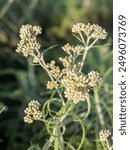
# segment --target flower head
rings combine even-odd
[[[69,101],[75,104],[79,102],[84,101],[89,99],[89,96],[88,89],[84,88],[74,89],[66,88],[66,90],[64,92],[65,96],[67,99]]]
[[[56,81],[48,81],[47,85],[47,89],[57,89],[58,87],[58,85]]]
[[[18,46],[16,50],[16,52],[20,53],[24,53],[23,54],[26,58],[28,55],[32,55],[32,57],[35,53],[35,51],[39,50],[41,46],[38,42],[37,43],[36,37],[32,37],[34,38],[24,39],[22,39],[18,44]]]
[[[72,64],[72,57],[71,56],[67,57],[67,56],[63,58],[61,56],[59,59],[62,63],[65,68],[67,68],[71,66]]]
[[[88,80],[88,85],[93,88],[101,84],[102,82],[102,77],[101,79],[99,73],[95,71],[90,71],[92,72],[88,73],[88,78],[89,82]]]
[[[75,72],[74,70],[71,70],[67,72],[66,75],[63,76],[61,80],[61,83],[62,85],[65,89],[64,93],[66,98],[68,99],[66,100],[72,101],[70,102],[76,103],[80,101],[84,101],[88,99],[89,99],[89,90],[87,86],[88,80],[87,78],[83,73],[79,72]]]
[[[99,133],[99,137],[102,142],[103,140],[103,142],[107,140],[107,139],[111,134],[112,133],[108,130],[101,130]]]
[[[96,24],[91,25],[90,23],[86,24],[82,23],[76,23],[78,24],[74,24],[72,28],[72,32],[74,33],[78,33],[83,32],[84,34],[85,35],[93,38],[100,39],[106,39],[107,33],[103,28]]]
[[[86,31],[86,27],[88,27],[89,26],[90,28],[90,23],[87,24],[87,25],[83,23],[76,23],[78,24],[74,24],[72,28],[72,31],[73,33],[84,32]]]
[[[73,46],[68,43],[66,44],[61,48],[68,54],[71,55],[79,54],[78,55],[85,50],[85,47],[81,45]]]
[[[42,112],[39,110],[40,104],[38,101],[34,100],[32,100],[28,105],[28,106],[24,111],[26,115],[25,114],[24,121],[28,123],[33,123],[33,120],[40,120],[42,117]]]
[[[40,34],[41,34],[42,29],[40,28],[42,27],[29,25],[27,23],[27,25],[23,25],[20,30],[20,39],[21,39],[18,44],[16,51],[16,52],[20,53],[24,53],[22,54],[26,57],[31,56],[34,58],[33,62],[36,63],[39,61],[40,57],[40,55],[39,50],[41,46],[37,41],[36,36]]]
[[[22,25],[21,29],[20,30],[20,38],[23,39],[28,39],[34,37],[35,37],[40,34],[41,34],[42,30],[43,29],[39,26],[33,26],[28,24],[26,25]]]
[[[51,62],[46,64],[46,66],[49,70],[52,75],[56,78],[60,75],[61,71],[60,72],[60,67],[55,65],[56,63],[53,59]]]

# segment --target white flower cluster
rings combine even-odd
[[[101,141],[103,142],[106,141],[107,139],[111,134],[112,133],[108,130],[101,130],[99,133],[100,142]]]
[[[33,26],[28,24],[26,25],[22,25],[22,27],[20,29],[20,37],[21,39],[32,38],[42,33],[42,28],[38,26]]]
[[[24,121],[28,123],[33,123],[33,120],[40,120],[42,117],[42,112],[39,110],[40,104],[38,101],[34,100],[32,100],[28,105],[28,106],[24,111],[26,115],[24,118]]]
[[[92,72],[88,73],[88,81],[89,79],[88,85],[93,88],[99,85],[103,82],[102,79],[102,77],[101,79],[99,73],[95,71],[90,71]]]
[[[41,34],[42,30],[41,28],[42,27],[29,25],[27,24],[28,25],[23,25],[20,30],[20,37],[21,39],[16,50],[18,53],[22,53],[26,57],[30,56],[33,58],[33,62],[35,63],[39,63],[47,72],[51,79],[52,80],[47,82],[47,89],[53,89],[62,88],[64,91],[64,96],[67,100],[72,102],[75,103],[89,99],[89,91],[93,88],[99,85],[102,81],[98,73],[94,71],[91,72],[86,75],[81,72],[83,66],[82,66],[84,61],[85,55],[88,49],[87,49],[86,45],[79,45],[73,46],[68,43],[61,48],[67,53],[67,56],[58,58],[62,63],[63,67],[61,70],[59,66],[57,66],[55,61],[53,60],[49,63],[45,63],[44,59],[41,57],[44,57],[40,54],[39,50],[41,46],[37,41],[36,37],[40,34]],[[82,23],[78,23],[73,25],[72,30],[73,33],[79,33],[84,34],[88,38],[105,39],[107,34],[106,31],[99,26],[94,24],[92,26],[90,23],[86,24]],[[31,123],[42,116],[41,112],[37,109],[39,109],[39,105],[37,101],[33,101],[33,102],[29,104],[29,106],[25,111],[26,115],[24,118],[25,122],[27,122]],[[77,57],[79,56],[82,55],[82,61],[76,63]]]
[[[68,98],[66,99],[74,103],[78,103],[80,101],[84,101],[88,99],[89,99],[89,89],[87,87],[88,80],[86,76],[83,74],[79,72],[72,71],[68,71],[63,77],[61,80],[61,84],[65,89],[64,93],[66,98]]]
[[[100,39],[106,39],[107,33],[103,28],[96,24],[91,25],[90,23],[86,24],[82,23],[76,23],[78,24],[74,24],[72,28],[72,32],[74,33],[78,33],[82,32],[86,35],[93,38]]]
[[[40,34],[41,34],[42,29],[40,28],[42,27],[29,25],[28,24],[27,25],[23,25],[20,30],[20,36],[21,40],[19,42],[17,46],[16,52],[20,53],[24,53],[23,54],[25,57],[30,56],[34,57],[33,58],[33,62],[36,63],[39,61],[40,57],[40,55],[39,50],[41,46],[37,41],[36,36]]]
[[[62,48],[67,54],[72,55],[76,55],[74,54],[78,55],[85,50],[85,47],[81,45],[74,46],[69,44],[68,42],[67,44],[65,44]]]
[[[48,81],[47,84],[47,89],[57,89],[58,87],[58,85],[56,81]]]
[[[67,56],[63,58],[61,56],[59,59],[62,63],[65,68],[67,68],[71,66],[72,64],[72,57],[71,56]]]
[[[60,67],[55,65],[56,63],[53,59],[51,62],[46,64],[46,66],[49,70],[52,75],[56,78],[60,75],[61,71],[60,72]]]
[[[73,33],[84,32],[89,31],[87,30],[91,28],[89,27],[91,27],[89,22],[87,25],[83,23],[76,23],[78,24],[74,24],[72,27],[72,31]]]
[[[64,89],[64,96],[66,97],[67,101],[69,101],[73,103],[77,103],[81,101],[84,101],[89,99],[89,91],[97,86],[101,84],[102,80],[100,77],[98,72],[94,71],[91,72],[86,75],[84,74],[80,71],[81,65],[80,63],[72,65],[72,58],[69,54],[69,56],[65,56],[64,58],[59,58],[62,63],[64,68],[60,71],[59,67],[57,66],[55,66],[55,61],[51,61],[51,63],[47,64],[50,71],[56,78],[56,80],[52,81],[48,81],[47,85],[47,89],[56,89],[59,87],[63,87]],[[58,76],[58,81],[57,79]]]

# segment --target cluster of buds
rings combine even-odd
[[[36,36],[40,34],[41,34],[42,29],[40,28],[42,27],[29,25],[27,23],[27,25],[23,25],[20,30],[20,36],[21,40],[19,42],[17,47],[16,52],[21,53],[26,57],[31,56],[33,57],[33,62],[36,63],[39,61],[40,57],[40,55],[39,50],[41,46],[37,41]]]
[[[74,89],[66,88],[66,90],[64,92],[65,96],[67,99],[69,101],[75,104],[77,104],[79,102],[84,101],[89,99],[89,96],[88,89],[84,88]]]
[[[59,59],[62,63],[65,68],[70,68],[68,67],[72,66],[72,59],[73,61],[72,56],[67,56],[63,58],[61,56]]]
[[[89,79],[88,84],[91,88],[93,88],[99,85],[103,82],[102,79],[101,77],[100,79],[100,76],[98,72],[96,71],[90,71],[92,72],[88,73],[88,81]]]
[[[65,65],[63,65],[64,67],[61,71],[60,76],[58,80],[57,79],[53,81],[48,81],[47,84],[47,89],[57,89],[59,86],[64,88],[64,95],[68,101],[72,102],[73,103],[77,103],[81,101],[84,101],[89,99],[89,93],[91,89],[96,87],[97,86],[101,84],[102,80],[100,77],[98,72],[94,71],[91,72],[86,75],[80,72],[80,63],[76,65],[76,64],[72,66],[71,65],[64,57],[62,61],[64,60],[66,61],[62,63]],[[53,66],[55,64],[51,62],[50,64],[52,64],[49,66]]]
[[[90,23],[86,24],[82,23],[76,23],[78,24],[74,24],[72,28],[72,32],[74,33],[78,33],[83,32],[84,34],[84,35],[97,39],[106,39],[107,33],[105,30],[106,29],[101,28],[99,25],[95,24],[91,25]]]
[[[46,68],[49,69],[49,70],[53,77],[57,78],[60,74],[61,73],[60,68],[60,67],[55,65],[56,63],[53,59],[51,62],[46,64]]]
[[[42,28],[38,26],[34,26],[30,25],[26,24],[28,25],[22,25],[21,29],[20,30],[20,38],[23,39],[36,37],[38,35],[42,33]]]
[[[32,100],[28,105],[28,106],[24,111],[26,115],[24,118],[24,121],[28,123],[33,123],[33,120],[40,120],[42,117],[42,113],[39,109],[40,107],[40,103],[38,101],[34,100]]]
[[[104,142],[108,139],[111,134],[112,133],[108,130],[101,130],[99,133],[99,137],[100,141]]]
[[[66,44],[61,48],[68,54],[74,56],[74,55],[78,55],[85,50],[85,47],[81,45],[74,46],[69,44],[68,42],[67,44]]]
[[[48,81],[47,85],[47,89],[57,89],[58,87],[58,85],[56,81]]]
[[[64,93],[66,98],[70,101],[74,103],[78,103],[80,101],[84,101],[89,99],[89,93],[91,89],[91,88],[95,88],[97,86],[101,84],[102,79],[100,77],[98,72],[93,71],[91,72],[87,75],[85,75],[79,71],[74,69],[75,70],[68,70],[64,76],[63,76],[61,80],[60,79],[61,84],[65,89]]]
[[[80,101],[86,101],[84,100],[89,99],[89,89],[87,87],[88,80],[84,74],[80,72],[76,72],[72,70],[71,72],[71,70],[67,72],[66,75],[63,76],[61,80],[61,84],[65,89],[64,93],[66,98],[68,98],[66,99],[74,103],[78,103]]]
[[[72,28],[72,32],[75,33],[84,32],[88,31],[89,28],[90,30],[91,26],[89,22],[87,25],[83,23],[76,23],[78,24],[74,24]]]

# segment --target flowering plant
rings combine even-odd
[[[93,48],[95,44],[98,40],[106,39],[107,33],[104,29],[99,26],[95,24],[91,25],[90,23],[86,24],[82,23],[78,23],[73,25],[72,32],[75,37],[81,44],[75,46],[68,43],[63,46],[62,48],[66,55],[65,57],[60,57],[59,59],[63,67],[58,66],[53,59],[50,63],[45,62],[44,55],[46,51],[40,52],[41,45],[37,42],[37,37],[42,31],[41,27],[37,26],[27,25],[23,25],[20,30],[20,41],[16,50],[16,52],[21,53],[26,57],[30,57],[32,60],[32,64],[40,65],[44,69],[48,75],[50,79],[47,83],[47,89],[52,90],[52,94],[49,100],[44,103],[42,109],[40,109],[41,104],[37,100],[33,100],[29,103],[27,108],[24,110],[25,114],[24,121],[31,124],[35,120],[43,122],[46,125],[48,133],[50,134],[50,137],[44,145],[42,150],[46,150],[50,148],[50,147],[54,147],[54,150],[64,150],[66,145],[71,149],[75,149],[72,145],[65,141],[63,137],[66,127],[64,121],[68,116],[72,116],[73,120],[79,122],[82,128],[82,132],[83,132],[80,144],[76,149],[81,150],[85,137],[85,130],[83,122],[88,116],[91,109],[90,92],[94,90],[95,96],[94,95],[96,105],[97,113],[102,126],[104,126],[104,121],[103,116],[101,113],[101,109],[100,105],[98,101],[98,87],[102,84],[102,80],[99,73],[96,71],[92,71],[87,74],[83,74],[83,69],[88,50]],[[83,101],[87,103],[87,110],[85,114],[81,116],[75,113],[74,110],[75,106],[79,103],[84,102]],[[58,111],[56,111],[51,108],[51,104],[56,102],[60,103],[60,107]],[[100,139],[104,139],[101,133],[99,133]],[[109,136],[107,134],[106,138]],[[50,48],[46,49],[49,50]]]

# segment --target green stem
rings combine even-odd
[[[57,138],[58,132],[57,134],[57,129],[59,125],[60,124],[61,124],[66,117],[67,117],[68,113],[72,110],[74,106],[72,104],[60,119],[56,126],[53,128],[52,134],[49,140],[50,146],[53,141],[54,141],[55,148],[57,148],[57,141],[58,143],[56,136]],[[60,139],[64,139],[61,137],[60,137]],[[53,150],[57,150],[59,149],[55,149]],[[59,135],[61,136],[63,135]]]
[[[88,49],[89,49],[96,43],[98,39],[96,39],[89,45]]]
[[[54,128],[52,134],[49,139],[49,143],[51,147],[51,143],[54,141],[54,137],[56,130],[56,128]]]
[[[3,107],[0,111],[1,114],[3,111],[4,111],[5,107],[4,105]]]
[[[77,150],[80,150],[81,149],[85,139],[85,130],[82,120],[77,116],[76,116],[79,121],[80,124],[82,128],[82,136],[81,141],[79,145]]]
[[[102,109],[100,103],[99,97],[98,90],[97,88],[94,88],[94,99],[97,113],[101,126],[104,128],[105,124],[104,121],[104,117],[102,113]]]
[[[49,70],[45,67],[45,63],[43,57],[40,62],[39,60],[39,63],[42,67],[47,73],[52,81],[54,81],[54,79],[51,74]],[[61,99],[63,107],[65,104],[65,103],[61,93],[58,88],[57,90],[58,94]]]
[[[81,66],[80,71],[81,71],[85,62],[86,56],[87,56],[88,48],[87,46],[86,46],[84,54],[81,62]]]
[[[107,150],[106,149],[104,142],[101,141],[101,144],[103,148],[103,150]]]
[[[44,66],[43,61],[39,61],[39,63],[42,67],[47,73],[52,81],[54,81],[54,80],[50,73],[48,69]]]
[[[86,45],[84,38],[81,32],[79,32],[79,34],[81,38],[83,44]]]
[[[87,112],[84,118],[83,119],[83,120],[87,119],[88,116],[90,112],[91,108],[90,98],[89,100],[88,98],[87,103],[88,105]]]
[[[75,150],[75,148],[70,144],[66,142],[62,142],[65,144],[72,150]]]
[[[93,46],[90,48],[97,48],[104,47],[112,44],[109,43],[107,43],[101,46]]]
[[[107,139],[106,138],[106,142],[108,150],[112,150],[112,148],[109,143]]]
[[[82,69],[87,55],[88,50],[96,43],[98,39],[96,39],[88,46],[89,41],[88,39],[87,44],[83,45],[86,47],[85,50],[81,63],[81,67],[80,72]]]
[[[58,132],[58,126],[56,126],[55,131],[54,146],[54,150],[59,150],[58,145],[59,145]]]

